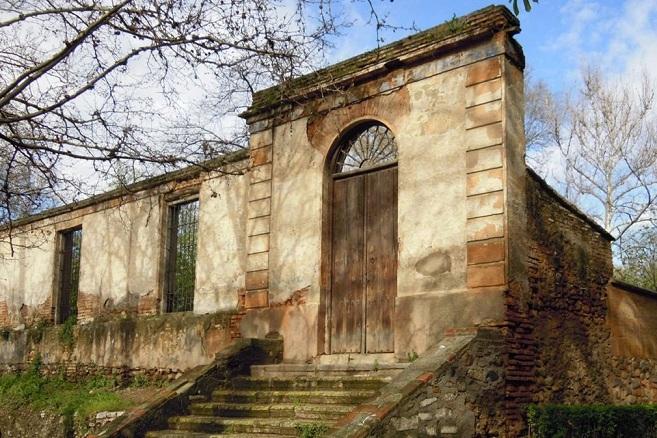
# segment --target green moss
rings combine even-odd
[[[86,430],[87,420],[93,414],[103,411],[119,411],[130,407],[131,403],[122,398],[114,392],[116,385],[114,380],[104,377],[94,377],[75,383],[67,381],[60,376],[54,377],[45,377],[41,375],[41,359],[38,355],[31,365],[28,371],[20,374],[8,374],[0,375],[0,404],[4,409],[18,411],[22,409],[29,409],[33,411],[47,410],[63,416],[65,422],[79,430]]]
[[[324,424],[318,423],[300,423],[295,426],[299,438],[318,438],[325,435],[328,431],[328,427]]]

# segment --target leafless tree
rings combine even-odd
[[[535,79],[532,69],[529,66],[525,71],[525,88],[524,92],[525,102],[525,140],[526,148],[528,152],[527,157],[530,166],[536,169],[542,169],[545,165],[545,158],[542,152],[552,143],[551,122],[555,106],[555,98],[549,87],[544,81]]]
[[[562,191],[569,198],[598,219],[604,228],[620,239],[636,225],[654,219],[657,195],[657,132],[655,128],[655,87],[645,74],[639,82],[606,80],[598,70],[588,69],[582,75],[581,88],[578,92],[549,98],[541,110],[535,113],[539,119],[538,125],[549,127],[549,142],[540,145],[543,151],[553,146],[559,154],[561,167],[550,175],[557,180]],[[544,168],[538,170],[548,174],[549,169]]]
[[[111,173],[120,177],[128,170],[141,176],[186,164],[197,163],[245,145],[244,125],[235,116],[248,105],[251,92],[265,85],[276,84],[316,66],[324,49],[340,27],[338,0],[5,0],[0,2],[0,150],[1,191],[0,221],[10,222],[21,214],[40,208],[44,199],[59,203],[91,194],[84,173]],[[376,14],[371,0],[358,0],[370,7],[378,29],[387,26],[385,18]]]

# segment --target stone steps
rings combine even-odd
[[[292,418],[310,420],[321,420],[334,421],[347,414],[353,409],[353,405],[338,405],[340,404],[331,405],[329,410],[325,404],[293,404],[289,403],[271,404],[250,404],[206,402],[204,403],[195,403],[190,406],[189,410],[192,415],[225,417],[242,418],[248,417],[271,418]]]
[[[274,390],[239,390],[223,389],[212,392],[212,401],[218,402],[239,403],[279,403],[330,404],[349,404],[356,405],[376,396],[378,392],[374,390],[350,390],[346,391],[342,390],[282,390],[278,391]]]
[[[231,433],[226,434],[220,433],[214,433],[194,432],[178,430],[163,430],[159,431],[155,431],[147,432],[145,436],[147,438],[288,438],[297,437],[298,434],[291,435],[267,434]]]
[[[338,389],[347,390],[377,390],[385,383],[389,382],[392,379],[388,377],[377,377],[365,376],[361,377],[347,376],[325,376],[319,377],[299,376],[293,379],[289,377],[240,377],[233,380],[230,385],[233,389],[284,390],[334,390]]]
[[[308,374],[290,375],[261,373],[257,375],[233,378],[224,388],[213,391],[209,397],[193,396],[186,411],[167,419],[167,430],[147,432],[146,436],[150,438],[178,438],[182,437],[201,438],[226,437],[236,438],[245,437],[297,437],[302,429],[323,428],[327,433],[333,430],[337,420],[348,414],[357,406],[377,396],[381,387],[390,382],[391,377],[377,374],[368,374],[364,366],[359,366],[360,375]],[[277,370],[271,367],[267,371]]]
[[[291,419],[253,418],[229,418],[209,416],[186,415],[188,416],[173,417],[169,419],[169,427],[174,430],[190,431],[195,432],[256,434],[259,435],[265,434],[276,435],[288,435],[295,436],[298,432],[297,427],[304,424],[310,426],[318,423],[314,421]]]
[[[300,377],[317,377],[340,376],[365,377],[393,377],[406,368],[410,363],[396,363],[365,364],[361,363],[353,364],[286,364],[264,365],[255,365],[251,366],[251,376],[256,377],[283,377],[287,378]]]

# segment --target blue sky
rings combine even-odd
[[[544,80],[555,90],[566,88],[575,82],[583,65],[590,64],[616,75],[634,75],[642,69],[657,72],[657,0],[595,1],[573,0],[541,0],[530,13],[520,12],[522,32],[516,37],[524,49],[528,65],[531,69],[535,78]],[[388,12],[388,21],[392,24],[408,26],[414,23],[421,30],[440,24],[456,15],[460,16],[489,5],[491,1],[467,0],[456,1],[452,0],[378,0],[373,3],[384,13]],[[355,24],[338,40],[329,61],[336,61],[362,52],[376,46],[375,27],[366,25],[367,11],[363,4],[351,4],[345,8],[345,15]],[[384,34],[386,42],[391,42],[413,32],[407,31]],[[497,3],[511,6],[504,1]]]

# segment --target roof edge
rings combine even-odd
[[[51,208],[42,212],[20,218],[10,223],[0,226],[0,232],[25,226],[35,222],[78,210],[87,207],[146,190],[177,180],[188,180],[198,177],[202,172],[215,170],[223,166],[241,161],[248,158],[248,150],[245,149],[225,154],[213,159],[142,180],[137,182],[78,201]]]
[[[528,166],[526,166],[527,173],[536,181],[552,196],[563,206],[571,212],[586,222],[596,231],[609,241],[612,242],[617,239],[585,213],[583,212],[576,206],[561,195],[540,176],[532,169]]]

